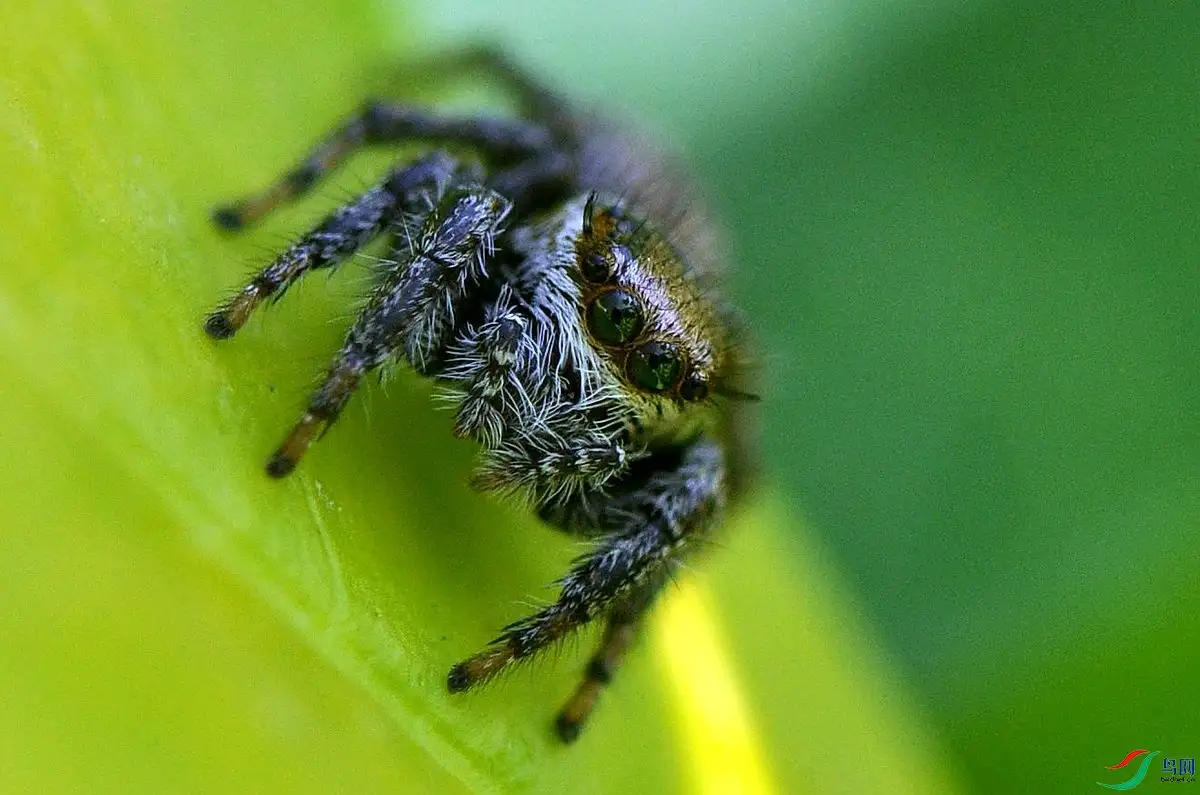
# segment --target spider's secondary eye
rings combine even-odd
[[[680,357],[676,346],[669,343],[657,342],[650,342],[636,349],[630,354],[627,364],[630,377],[637,386],[650,392],[661,392],[673,388],[678,381],[682,367]]]
[[[680,388],[680,396],[684,399],[690,401],[697,401],[705,399],[708,394],[708,380],[699,372],[693,370],[684,380]]]
[[[609,276],[609,266],[604,256],[597,252],[591,252],[584,256],[580,265],[580,269],[582,274],[587,281],[596,284],[601,284],[608,280]]]
[[[600,341],[608,345],[617,346],[625,345],[634,339],[642,329],[644,321],[642,309],[636,298],[625,290],[612,290],[601,295],[593,301],[588,312],[589,327],[593,335]]]

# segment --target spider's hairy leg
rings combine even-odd
[[[235,295],[211,312],[205,322],[205,330],[212,338],[223,339],[230,337],[243,326],[255,309],[268,299],[277,298],[293,283],[309,272],[337,265],[377,236],[404,211],[420,203],[424,197],[446,183],[457,166],[445,152],[437,152],[394,172],[384,181],[335,211],[258,273]]]
[[[566,151],[552,150],[526,160],[498,173],[488,181],[494,190],[513,199],[515,214],[522,216],[548,208],[567,199],[573,187],[576,176],[576,162]]]
[[[507,426],[529,400],[523,386],[523,353],[527,358],[530,345],[527,335],[528,320],[520,310],[512,289],[506,284],[500,288],[495,300],[486,310],[483,322],[466,328],[456,339],[446,357],[447,365],[440,377],[456,384],[454,397],[459,406],[454,425],[454,434],[460,438],[473,438],[489,448],[499,445]]]
[[[514,119],[445,117],[405,105],[380,101],[369,101],[360,110],[333,131],[293,168],[261,192],[216,208],[213,213],[213,222],[226,230],[236,230],[255,222],[280,206],[309,192],[321,178],[342,163],[355,151],[365,146],[417,140],[461,144],[474,147],[490,160],[502,163],[517,161],[550,148],[553,144],[552,133],[540,124]]]
[[[393,253],[399,259],[389,265],[348,334],[323,383],[315,391],[303,416],[266,464],[266,471],[275,478],[290,473],[313,442],[336,420],[365,375],[398,356],[408,359],[419,371],[440,357],[455,329],[454,313],[469,292],[485,278],[484,259],[510,206],[505,198],[476,184],[452,184],[418,222],[411,226],[406,245],[397,247]]]
[[[534,76],[520,67],[502,51],[486,44],[478,44],[460,50],[440,59],[437,65],[455,71],[478,71],[501,78],[522,104],[526,115],[541,121],[551,128],[564,133],[576,134],[578,121],[560,95],[551,90]]]
[[[602,691],[608,685],[632,643],[648,610],[661,589],[666,578],[653,578],[635,589],[615,605],[609,614],[600,644],[585,669],[584,677],[571,697],[560,711],[555,722],[556,733],[563,742],[570,743],[576,740],[584,724],[594,709]]]
[[[634,455],[627,451],[625,436],[614,428],[616,422],[595,421],[575,411],[547,412],[539,408],[553,391],[554,373],[532,359],[527,349],[537,345],[536,337],[528,332],[529,318],[500,306],[502,312],[477,330],[473,329],[462,335],[452,354],[471,365],[454,367],[460,401],[455,423],[456,436],[473,438],[486,448],[470,483],[474,488],[529,498],[536,505],[566,500],[591,486],[601,486],[625,471]]]
[[[723,454],[718,443],[702,437],[680,451],[673,466],[653,473],[637,491],[613,495],[608,513],[615,530],[598,539],[596,548],[579,559],[560,583],[561,589],[557,601],[531,616],[509,625],[489,648],[452,667],[446,682],[451,693],[467,690],[491,678],[508,667],[537,653],[599,615],[609,615],[626,599],[634,599],[641,588],[667,577],[683,555],[704,539],[715,524],[724,505],[725,478]]]
[[[515,297],[515,290],[503,286],[481,324],[466,328],[449,351],[449,365],[443,375],[453,382],[458,402],[455,435],[476,439],[485,448],[471,482],[474,488],[514,495],[543,506],[561,503],[586,490],[598,488],[624,473],[640,451],[629,450],[628,416],[609,402],[610,393],[590,385],[562,339],[550,328],[554,322],[533,306]]]
[[[552,414],[544,418],[533,418],[540,424],[512,433],[484,455],[480,466],[471,478],[473,488],[504,493],[527,493],[537,505],[558,502],[579,493],[589,485],[603,485],[627,470],[632,456],[626,448],[626,440],[603,423],[580,419],[569,414],[561,420]],[[468,394],[462,408],[466,410],[477,395]]]

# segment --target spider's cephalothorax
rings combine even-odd
[[[266,464],[270,476],[288,475],[314,440],[334,422],[365,375],[399,359],[442,384],[456,409],[455,433],[478,440],[482,449],[475,485],[522,496],[546,521],[595,543],[561,581],[557,601],[508,627],[488,648],[449,670],[449,690],[464,691],[543,649],[594,618],[604,617],[607,628],[576,692],[555,723],[560,738],[573,741],[623,655],[642,617],[680,560],[710,534],[745,477],[744,353],[732,312],[717,296],[719,269],[711,227],[685,184],[664,165],[661,157],[601,123],[572,114],[563,103],[491,52],[474,54],[511,84],[526,107],[528,120],[446,118],[395,104],[370,102],[268,191],[216,211],[217,224],[238,229],[300,194],[359,146],[416,139],[457,145],[476,160],[438,150],[392,171],[384,180],[325,219],[208,316],[205,328],[215,339],[232,336],[256,308],[311,270],[335,266],[377,237],[386,237],[390,249],[370,297],[298,423]]]

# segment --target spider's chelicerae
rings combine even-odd
[[[603,617],[606,629],[578,687],[558,716],[555,730],[564,741],[574,741],[650,606],[681,561],[710,535],[746,479],[745,360],[740,326],[719,292],[720,265],[713,229],[692,192],[660,155],[604,123],[575,111],[493,52],[479,52],[473,58],[507,82],[526,118],[451,118],[388,102],[370,102],[317,146],[300,164],[264,192],[217,210],[214,220],[227,229],[241,228],[302,193],[361,146],[417,140],[448,145],[394,169],[379,183],[331,214],[208,316],[204,329],[215,339],[233,336],[256,308],[311,271],[337,265],[378,237],[389,245],[373,289],[304,413],[265,466],[269,476],[284,477],[341,412],[366,375],[398,359],[444,386],[457,409],[453,431],[482,445],[475,486],[524,496],[546,522],[593,544],[560,581],[557,601],[507,627],[487,648],[449,669],[448,690],[464,692],[545,648],[587,622]]]

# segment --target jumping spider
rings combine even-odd
[[[492,51],[478,51],[471,57],[506,82],[528,118],[449,118],[391,102],[371,102],[322,141],[302,162],[265,191],[216,210],[213,220],[224,229],[240,229],[303,193],[360,147],[416,140],[456,146],[454,155],[439,149],[392,170],[382,181],[328,216],[208,316],[204,330],[217,340],[233,336],[255,309],[313,270],[336,266],[378,237],[389,246],[369,297],[301,418],[265,465],[270,477],[284,477],[336,419],[367,374],[400,359],[443,386],[458,409],[453,431],[483,446],[474,486],[523,496],[546,522],[594,544],[561,580],[557,601],[507,627],[486,649],[449,669],[448,690],[466,691],[549,646],[587,622],[603,616],[607,627],[578,687],[556,719],[560,739],[573,742],[620,662],[647,610],[681,561],[710,535],[747,477],[744,345],[734,311],[721,299],[714,231],[688,187],[657,154],[601,121],[580,114]]]

